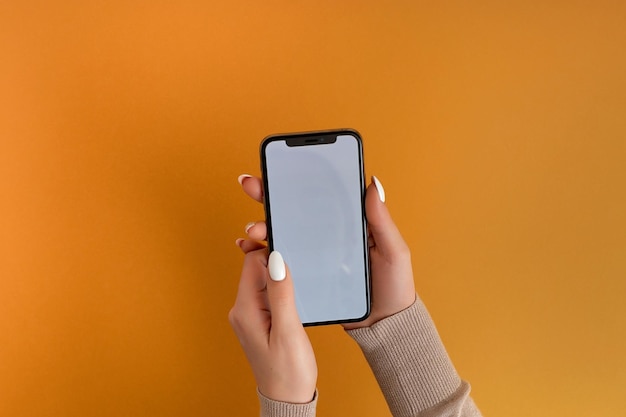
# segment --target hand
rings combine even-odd
[[[229,320],[241,344],[252,368],[260,393],[273,400],[294,403],[307,403],[313,400],[316,388],[317,368],[312,347],[298,316],[295,304],[292,280],[288,269],[279,253],[273,251],[268,260],[266,248],[257,242],[238,240],[238,246],[247,248],[242,271],[236,301],[229,314]]]
[[[410,251],[390,215],[385,204],[385,195],[383,187],[374,176],[373,181],[369,186],[366,192],[365,204],[369,238],[372,286],[372,303],[371,314],[366,320],[356,323],[350,323],[342,325],[346,330],[369,326],[378,321],[408,308],[415,300],[415,288],[413,278]],[[252,240],[241,241],[240,246],[244,250],[258,247],[253,245],[263,245],[260,241],[266,240],[267,228],[264,220],[254,223],[250,223],[246,228],[247,233]],[[259,202],[263,202],[263,194],[262,183],[259,178],[243,174],[239,179],[243,189],[250,197]]]

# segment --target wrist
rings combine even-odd
[[[343,325],[344,329],[348,331],[369,327],[379,322],[402,312],[414,305],[418,297],[416,293],[413,291],[408,295],[403,297],[403,299],[399,300],[391,305],[381,308],[376,308],[365,321],[353,323],[347,323]]]

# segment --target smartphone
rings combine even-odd
[[[367,228],[364,203],[365,185],[362,138],[355,130],[342,129],[325,131],[272,135],[265,138],[261,144],[261,165],[264,189],[264,202],[269,248],[280,252],[288,266],[294,283],[297,309],[301,322],[306,326],[362,321],[369,315],[371,304]]]

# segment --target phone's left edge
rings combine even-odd
[[[268,248],[270,253],[274,250],[274,246],[272,230],[272,223],[270,207],[271,203],[269,195],[269,190],[267,166],[266,155],[266,147],[272,142],[280,139],[282,135],[273,134],[265,137],[260,144],[260,159],[262,183],[263,190],[262,191],[263,204],[267,229],[267,236]]]

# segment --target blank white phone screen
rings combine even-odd
[[[302,323],[314,323],[362,318],[368,312],[367,245],[361,190],[362,178],[360,145],[353,135],[339,135],[334,143],[299,146],[288,146],[284,139],[268,143],[265,149],[267,186],[274,249],[280,251],[291,271],[295,288],[297,309]]]

